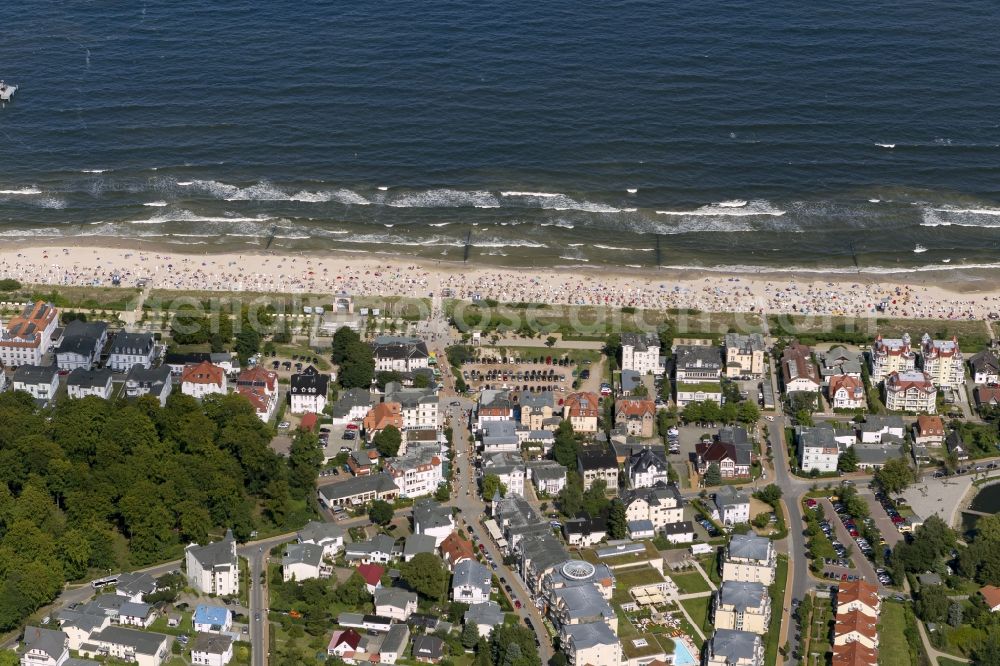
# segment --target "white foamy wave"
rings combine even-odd
[[[579,247],[585,245],[584,243],[570,243],[569,242],[568,247]]]
[[[109,169],[85,169],[81,170],[82,173],[97,174],[105,173]]]
[[[51,196],[47,196],[33,201],[33,204],[39,207],[47,209],[64,209],[68,203],[63,199]]]
[[[179,186],[185,187],[194,185],[193,181],[178,181],[176,184]]]
[[[627,247],[613,246],[598,244],[594,244],[593,247],[595,248],[608,250],[621,251],[646,252],[654,251],[654,248],[633,248]]]
[[[501,197],[513,197],[522,199],[543,209],[562,211],[575,210],[584,212],[605,213],[617,213],[622,211],[618,208],[604,204],[586,201],[577,201],[564,194],[543,192],[509,192],[501,192]]]
[[[496,208],[500,206],[499,202],[490,192],[480,191],[464,191],[448,189],[434,189],[423,192],[402,195],[395,199],[386,202],[390,207],[405,208],[465,207],[488,208]]]
[[[491,248],[514,247],[541,248],[548,247],[544,244],[525,240],[516,241],[512,240],[489,239],[491,240],[473,240],[472,245],[478,248]]]
[[[896,143],[875,143],[875,146],[882,148],[889,149],[893,149],[896,147]]]
[[[656,214],[663,215],[690,217],[712,217],[729,216],[738,217],[761,216],[783,216],[786,212],[775,207],[765,200],[754,200],[739,206],[734,205],[735,202],[730,201],[707,205],[694,210],[686,211],[679,211],[657,210]]]
[[[552,222],[546,222],[539,225],[545,227],[552,226],[560,228],[571,229],[575,228],[574,224],[566,220],[562,219],[557,220]]]
[[[360,234],[341,239],[340,242],[347,243],[362,244],[408,246],[413,247],[436,246],[464,247],[465,243],[454,239],[437,236],[422,240],[408,239],[400,236],[371,234]]]
[[[65,230],[57,228],[39,228],[37,229],[29,229],[11,230],[0,232],[0,237],[17,238],[44,237],[56,237],[65,235]]]
[[[188,210],[179,210],[174,212],[165,212],[147,219],[141,220],[132,220],[129,224],[163,224],[173,222],[216,223],[233,223],[264,222],[275,219],[269,216],[261,215],[256,217],[218,216],[204,216],[198,215]]]
[[[164,207],[168,205],[166,201],[155,201],[151,202],[147,202],[142,204],[143,206],[152,207]]]
[[[566,260],[580,262],[589,263],[590,260],[582,257],[560,255],[558,258]]]
[[[429,224],[429,226],[434,227],[442,227],[447,226],[451,224],[451,222],[441,222],[439,223],[433,223]]]
[[[952,226],[990,228],[1000,228],[1000,208],[927,208],[922,210],[922,219],[921,226],[929,227]]]
[[[42,194],[42,191],[34,187],[24,187],[26,188],[12,189],[6,189],[0,190],[0,195],[33,195]]]
[[[548,198],[562,197],[566,195],[557,193],[522,191],[503,191],[500,193],[502,197],[525,197]]]

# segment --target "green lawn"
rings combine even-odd
[[[788,570],[788,559],[786,555],[778,555],[775,582],[770,586],[769,590],[771,601],[771,617],[769,629],[766,639],[765,652],[765,664],[777,664],[783,606]]]
[[[880,645],[879,654],[879,666],[911,666],[910,648],[905,635],[906,619],[906,611],[903,605],[895,603],[883,603],[878,624]]]
[[[937,662],[939,666],[968,666],[968,662],[964,662],[951,659],[944,657],[939,657]]]
[[[712,597],[708,596],[683,600],[679,601],[691,617],[694,623],[698,625],[706,636],[710,636],[713,632],[713,626],[709,618]]]
[[[615,611],[618,617],[618,636],[622,639],[632,636],[638,635],[638,630],[632,625],[625,612],[621,608],[620,606],[615,606]]]
[[[174,635],[190,634],[193,630],[192,617],[192,612],[186,611],[170,611],[170,614],[181,614],[181,619],[180,624],[176,627],[167,627],[168,621],[166,615],[159,616],[150,626],[149,631]]]
[[[616,580],[616,585],[627,591],[633,587],[661,583],[663,582],[664,578],[657,570],[650,566],[644,566],[631,569],[627,569],[616,572],[615,576]]]
[[[681,573],[670,574],[670,578],[674,581],[677,586],[680,593],[685,594],[710,591],[710,586],[703,576],[697,571]]]

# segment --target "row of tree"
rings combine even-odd
[[[28,614],[54,598],[65,581],[82,579],[89,573],[145,565],[178,557],[185,543],[207,541],[231,527],[238,539],[246,539],[257,527],[296,527],[309,516],[302,508],[313,496],[319,463],[315,435],[298,435],[286,460],[269,447],[273,431],[257,417],[249,403],[239,395],[213,396],[202,403],[175,392],[164,407],[148,396],[135,401],[114,403],[94,397],[58,402],[51,411],[41,412],[27,393],[15,392],[0,394],[0,630],[14,627]]]

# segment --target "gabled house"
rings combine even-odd
[[[324,561],[324,551],[322,547],[314,544],[304,543],[292,543],[287,545],[281,562],[283,581],[288,582],[292,580],[299,581],[329,577],[332,572],[332,567]]]
[[[102,351],[107,342],[107,324],[103,322],[86,322],[78,320],[74,320],[67,325],[58,346],[55,351],[56,363],[60,370],[69,371],[78,368],[90,370],[99,359]]]
[[[647,447],[645,447],[631,454],[627,462],[628,476],[632,488],[652,487],[659,483],[668,483],[668,464],[664,457]]]
[[[192,396],[199,399],[211,394],[225,394],[228,390],[228,380],[225,372],[222,368],[207,361],[204,361],[198,364],[185,366],[181,376],[181,390],[183,394]]]
[[[435,539],[433,536],[422,534],[412,534],[406,537],[402,553],[402,558],[404,562],[409,562],[414,559],[416,555],[424,553],[432,554],[436,551]]]
[[[765,372],[765,343],[762,335],[758,333],[746,335],[735,333],[727,333],[724,339],[725,359],[726,363],[725,370],[726,377],[733,378],[744,376],[759,377]]]
[[[455,566],[451,587],[451,599],[456,602],[471,604],[481,603],[489,601],[492,575],[489,569],[476,561],[472,560],[463,560]]]
[[[550,391],[542,391],[537,393],[522,393],[519,400],[520,412],[520,424],[531,430],[545,430],[546,421],[556,415],[556,401],[554,393]]]
[[[957,460],[961,461],[965,461],[969,459],[968,449],[965,443],[960,431],[956,429],[951,431],[946,438],[946,444],[949,455],[954,455]]]
[[[404,622],[417,610],[417,594],[393,587],[380,587],[373,592],[376,615]]]
[[[821,356],[820,374],[824,384],[828,385],[833,378],[847,376],[858,380],[862,380],[862,368],[861,357],[856,353],[848,350],[842,346],[835,346]]]
[[[269,394],[258,389],[244,386],[237,388],[236,393],[240,395],[246,399],[254,409],[254,413],[265,423],[269,422],[273,417],[277,408],[278,396],[277,392]]]
[[[403,430],[403,426],[402,407],[400,403],[394,402],[382,402],[373,406],[365,416],[363,420],[363,426],[365,430],[366,436],[370,442],[380,431],[390,426],[394,427],[398,430]]]
[[[597,479],[605,481],[607,490],[614,491],[618,488],[618,464],[617,459],[613,453],[604,449],[588,448],[580,451],[578,457],[578,471],[583,483],[584,490],[588,490]]]
[[[750,499],[746,492],[732,486],[722,486],[715,494],[712,518],[721,523],[730,526],[743,523],[748,523],[750,519]]]
[[[426,635],[417,636],[413,641],[412,650],[412,656],[417,662],[435,664],[440,663],[444,657],[445,653],[446,645],[442,639],[437,636],[424,634]]]
[[[309,365],[302,372],[293,374],[290,379],[289,389],[290,401],[289,409],[291,413],[296,414],[313,413],[322,414],[326,406],[329,389],[330,375],[320,373],[314,366]]]
[[[23,646],[21,653],[21,666],[64,666],[69,659],[68,636],[62,631],[33,626],[27,626],[24,631]]]
[[[172,390],[171,374],[169,366],[162,366],[150,369],[145,369],[140,364],[130,369],[126,377],[124,389],[124,396],[128,398],[133,399],[146,395],[151,395],[157,399],[161,406],[165,406],[166,401]]]
[[[828,395],[831,406],[835,409],[844,409],[849,410],[866,408],[867,402],[864,387],[862,380],[850,375],[837,375],[829,378]]]
[[[663,367],[660,362],[660,352],[661,344],[657,333],[633,333],[627,332],[621,334],[621,370],[634,371],[640,375],[653,374],[659,375],[663,373]]]
[[[723,355],[721,350],[718,346],[695,345],[677,345],[675,349],[675,377],[678,382],[702,382],[708,380],[720,380],[723,370]]]
[[[970,357],[969,363],[974,384],[995,384],[1000,383],[1000,361],[992,350],[986,349]]]
[[[937,389],[926,372],[912,371],[905,373],[893,372],[886,376],[884,383],[885,391],[885,405],[888,410],[916,413],[925,413],[932,414],[936,412],[936,405]]]
[[[389,473],[382,472],[377,474],[356,477],[339,483],[325,485],[317,489],[317,493],[320,503],[327,508],[332,508],[338,506],[358,506],[377,499],[393,502],[400,494],[400,490]]]
[[[88,396],[95,396],[106,400],[111,398],[112,390],[112,371],[107,368],[88,370],[78,367],[70,372],[67,378],[67,396],[78,399]]]
[[[842,613],[838,612],[834,628],[834,646],[841,646],[854,642],[860,643],[870,649],[877,650],[879,643],[877,625],[877,619],[870,617],[858,609]]]
[[[584,517],[580,517],[572,519],[567,519],[563,524],[563,534],[568,544],[572,546],[591,547],[607,538],[607,522],[601,517],[590,518]]]
[[[365,564],[387,564],[397,559],[401,554],[401,550],[397,547],[393,538],[384,534],[379,534],[367,541],[352,543],[345,546],[345,557],[347,561],[359,561]]]
[[[193,626],[196,632],[204,633],[221,634],[229,632],[232,628],[233,614],[229,609],[223,606],[198,604],[192,617]]]
[[[488,638],[494,627],[503,623],[504,619],[504,614],[499,605],[493,601],[487,601],[476,604],[472,604],[464,614],[463,618],[465,625],[472,624],[476,626],[481,638]]]
[[[652,400],[621,399],[615,403],[615,425],[624,425],[628,434],[639,437],[648,438],[653,437],[655,433],[656,407]]]
[[[840,583],[836,596],[836,607],[837,615],[853,611],[859,611],[871,618],[878,619],[881,608],[881,598],[878,592],[878,587],[862,580]]]
[[[883,437],[888,436],[899,439],[904,438],[905,432],[905,425],[901,416],[897,415],[876,415],[868,414],[865,418],[865,422],[860,425],[859,432],[861,443],[876,443],[881,442]]]
[[[13,390],[27,392],[37,401],[44,405],[54,398],[58,389],[58,369],[54,366],[20,365],[14,373],[12,382]]]
[[[344,543],[345,530],[336,524],[315,521],[311,521],[299,530],[297,537],[299,544],[312,544],[318,546],[322,549],[324,558],[333,558],[344,549]]]
[[[575,433],[597,433],[600,414],[600,396],[592,392],[577,392],[567,395],[563,403],[563,418],[569,420]]]
[[[191,662],[196,666],[225,666],[232,660],[233,652],[233,638],[228,635],[205,634],[199,633],[195,637],[191,647]]]
[[[188,582],[189,586],[205,594],[214,594],[218,596],[235,596],[239,590],[239,567],[236,554],[236,544],[231,530],[227,530],[225,537],[220,541],[210,543],[204,546],[190,544],[185,549],[185,559]]]
[[[749,478],[751,474],[752,456],[752,448],[745,430],[741,428],[725,428],[710,442],[700,442],[696,445],[695,456],[698,473],[703,475],[713,463],[717,465],[723,479],[740,478]]]
[[[523,458],[519,452],[500,452],[487,455],[482,469],[484,475],[496,475],[509,492],[524,496],[524,484],[527,471]]]
[[[146,596],[157,592],[157,583],[155,578],[151,574],[138,572],[134,573],[127,572],[121,574],[115,586],[115,593],[119,596],[125,597],[128,601],[139,602],[143,602]]]
[[[49,351],[53,334],[58,326],[58,310],[50,303],[38,301],[25,306],[20,313],[10,318],[5,326],[0,332],[0,365],[15,368],[25,365],[40,365],[44,354]]]
[[[918,445],[927,446],[940,446],[944,443],[945,435],[945,428],[943,420],[940,416],[920,415],[917,419],[914,429],[914,443]]]
[[[476,427],[479,432],[484,431],[488,423],[511,421],[514,416],[514,405],[509,394],[506,390],[491,390],[480,391],[480,399],[476,409]]]
[[[362,420],[371,408],[373,401],[372,394],[367,390],[360,388],[352,388],[344,392],[334,404],[331,413],[331,423],[335,425],[346,425],[352,422]]]
[[[795,436],[798,447],[800,469],[807,472],[815,470],[821,473],[827,473],[836,471],[838,467],[840,447],[835,437],[835,430],[830,427],[819,427],[797,426],[795,430]]]
[[[374,594],[374,592],[382,587],[381,580],[385,572],[385,567],[370,563],[365,563],[357,566],[357,572],[365,582],[366,588],[370,594]]]
[[[354,476],[367,476],[375,473],[379,459],[379,455],[377,449],[355,449],[349,454],[347,464]]]
[[[455,567],[462,561],[475,559],[475,552],[473,544],[469,541],[463,538],[456,532],[452,532],[441,542],[440,547],[441,555],[449,570],[454,571]]]
[[[412,510],[413,526],[413,532],[417,534],[426,534],[435,538],[435,547],[439,547],[449,535],[453,533],[455,525],[451,507],[445,506],[433,500],[425,499],[415,503]]]
[[[1000,386],[977,386],[974,390],[974,396],[976,401],[977,407],[995,407],[1000,406]]]
[[[484,454],[499,452],[514,452],[520,450],[520,439],[517,432],[517,426],[513,421],[507,420],[486,421],[481,431],[481,443]]]
[[[436,443],[409,446],[405,454],[386,460],[384,464],[384,469],[392,478],[402,497],[420,497],[432,494],[444,480],[443,471],[443,463],[440,446]]]
[[[783,351],[780,364],[784,388],[787,393],[800,392],[819,392],[822,386],[822,382],[812,358],[812,349],[793,340]]]
[[[115,336],[110,347],[108,360],[105,366],[116,372],[122,373],[127,372],[137,365],[145,369],[151,368],[156,354],[156,346],[152,333],[129,333],[121,330]]]
[[[675,484],[659,483],[649,488],[630,489],[621,497],[626,509],[626,517],[629,522],[649,520],[656,530],[662,530],[668,525],[680,523],[684,520],[684,500]]]

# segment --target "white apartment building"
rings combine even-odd
[[[205,594],[214,594],[218,596],[235,596],[239,589],[239,568],[236,553],[236,544],[231,530],[227,530],[223,540],[202,546],[191,544],[185,548],[185,558],[188,582],[191,587]]]
[[[58,326],[58,310],[50,303],[39,301],[28,305],[18,314],[10,318],[0,333],[0,362],[3,366],[15,368],[24,365],[40,365],[43,356],[50,348],[53,333]]]
[[[137,365],[148,370],[152,365],[155,354],[155,342],[152,334],[146,333],[129,333],[121,330],[115,337],[111,344],[109,358],[106,366],[117,372],[127,372]]]
[[[943,388],[952,388],[960,386],[964,383],[964,360],[956,336],[949,340],[933,340],[929,334],[925,333],[921,341],[921,348],[923,371],[930,379],[935,386]]]
[[[419,497],[432,494],[444,479],[440,445],[436,443],[418,443],[409,445],[405,455],[390,459],[385,462],[385,471],[390,474],[402,497]]]
[[[621,338],[622,360],[621,370],[633,370],[641,375],[648,374],[662,374],[663,370],[659,364],[660,352],[660,345],[659,336],[655,333],[622,333]]]
[[[888,410],[931,414],[936,413],[936,404],[937,390],[931,379],[926,373],[917,371],[904,372],[891,372],[885,379],[885,405]]]
[[[899,339],[891,339],[878,336],[871,347],[871,366],[870,379],[873,385],[882,382],[891,372],[910,372],[916,369],[916,352],[912,349],[910,334],[905,334]]]
[[[835,438],[835,431],[829,427],[807,427],[801,426],[796,429],[796,437],[799,449],[799,464],[802,471],[808,472],[814,469],[821,473],[833,472],[837,470],[840,451],[838,443]]]

